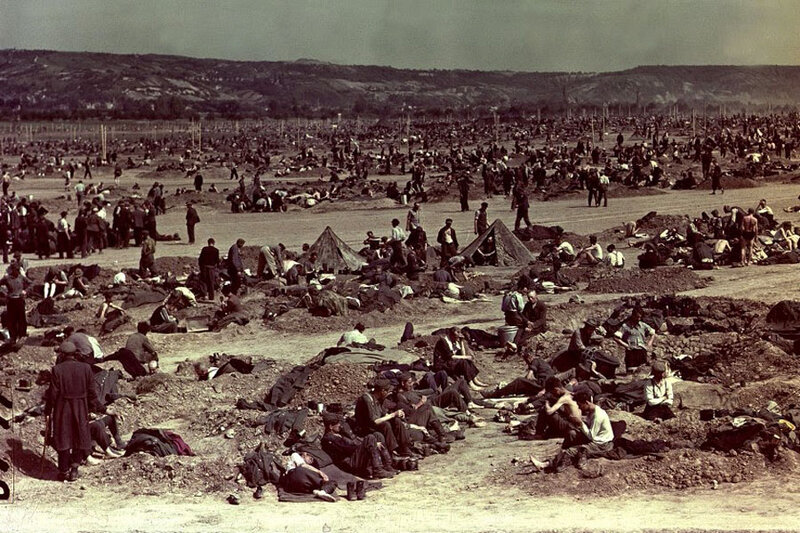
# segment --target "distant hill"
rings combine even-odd
[[[800,66],[645,66],[618,72],[596,73],[534,73],[498,71],[490,72],[455,70],[408,70],[376,66],[343,66],[306,59],[293,62],[247,62],[160,55],[134,55],[18,50],[1,50],[0,55],[0,118],[42,116],[82,117],[101,114],[129,118],[172,118],[200,113],[229,116],[265,116],[330,115],[337,112],[358,114],[397,115],[404,106],[441,113],[470,107],[479,111],[493,105],[503,109],[559,111],[568,106],[574,109],[625,106],[663,111],[677,103],[682,109],[725,106],[732,110],[747,106],[793,106],[800,103]]]

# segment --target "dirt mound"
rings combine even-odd
[[[796,325],[800,324],[800,302],[785,300],[778,303],[771,308],[766,317],[767,323],[780,327],[790,325],[796,326]]]
[[[94,485],[101,485],[130,495],[157,495],[171,493],[191,494],[224,492],[234,490],[238,487],[235,481],[237,475],[236,466],[224,457],[199,457],[175,456],[157,457],[144,453],[137,453],[131,456],[116,460],[104,461],[102,467],[96,469],[84,468],[82,472],[86,479]]]
[[[188,274],[198,269],[197,258],[186,256],[175,256],[171,257],[157,257],[155,260],[155,271],[159,273],[165,273],[169,272],[175,275]]]
[[[738,176],[723,176],[721,180],[722,186],[727,189],[755,188],[761,186],[761,183],[755,179]],[[700,182],[695,189],[704,190],[711,190],[711,179]]]
[[[354,363],[337,362],[324,365],[311,374],[305,388],[296,395],[291,404],[295,406],[303,406],[309,402],[320,403],[340,403],[348,405],[365,392],[367,382],[376,376],[371,365]]]
[[[639,231],[648,232],[659,232],[669,228],[676,228],[685,229],[688,220],[686,215],[660,215],[655,211],[651,211],[637,221],[637,227]]]
[[[598,268],[591,269],[589,284],[586,291],[592,293],[676,293],[701,288],[708,287],[708,278],[702,278],[695,272],[682,267],[662,267],[650,270],[633,269],[613,270]]]
[[[779,406],[800,405],[800,381],[789,379],[778,378],[773,380],[747,385],[733,392],[731,398],[733,406],[744,408],[748,407],[758,409],[765,407],[769,401],[775,401]]]

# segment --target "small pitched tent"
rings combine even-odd
[[[316,264],[322,268],[335,273],[342,272],[358,272],[365,263],[364,259],[333,232],[334,231],[328,226],[311,246],[308,251],[307,256],[314,252],[317,254]]]
[[[484,232],[458,254],[468,259],[473,263],[477,265],[514,266],[529,264],[534,258],[528,249],[505,225],[500,219],[496,219]]]

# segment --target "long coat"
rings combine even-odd
[[[54,448],[59,451],[74,449],[90,449],[92,443],[89,427],[88,411],[101,412],[103,408],[98,399],[91,368],[88,364],[72,359],[68,359],[57,364],[53,367],[51,384],[47,394],[47,401],[48,411],[51,415],[52,431],[52,443]]]

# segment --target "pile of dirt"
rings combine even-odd
[[[734,391],[731,395],[731,402],[733,407],[761,409],[766,406],[770,401],[774,401],[780,406],[800,405],[800,383],[795,379],[779,377],[774,379],[758,383],[749,384]]]
[[[137,453],[131,456],[116,460],[105,460],[101,468],[85,468],[81,471],[88,483],[118,491],[127,495],[161,495],[170,493],[195,494],[228,492],[237,489],[236,478],[238,474],[235,466],[226,457],[176,456],[157,457],[144,453]]]
[[[592,269],[591,279],[586,291],[592,293],[648,293],[669,294],[707,287],[710,279],[701,277],[694,271],[681,267],[663,267],[650,270],[632,269],[612,270],[599,267]]]
[[[741,176],[733,176],[727,175],[722,177],[721,182],[722,186],[726,189],[731,189],[754,188],[761,186],[760,182],[754,179]],[[711,179],[698,183],[696,189],[701,190],[711,190]]]
[[[344,405],[352,405],[357,398],[366,392],[368,382],[376,376],[371,365],[354,363],[338,362],[323,365],[311,374],[305,387],[292,399],[291,406],[305,406],[308,402],[329,404],[334,403],[340,403]]]
[[[638,230],[642,232],[656,234],[666,229],[671,229],[676,228],[683,231],[688,223],[688,217],[685,215],[660,215],[655,211],[651,211],[643,217],[636,221]]]
[[[159,273],[171,273],[174,275],[179,276],[183,274],[186,275],[198,269],[197,258],[186,256],[169,256],[167,257],[157,257],[155,260],[155,271]]]

